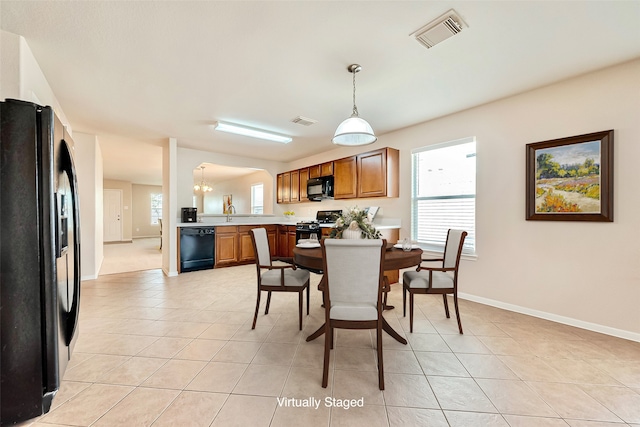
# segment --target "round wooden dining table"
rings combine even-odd
[[[385,271],[397,270],[411,267],[419,265],[421,261],[423,251],[418,248],[407,251],[400,249],[394,248],[392,243],[387,243],[387,249],[385,253],[383,269]],[[322,248],[305,248],[295,247],[293,250],[293,260],[296,265],[302,268],[308,269],[314,272],[322,274],[323,266]],[[407,344],[407,341],[392,328],[383,317],[383,329],[395,339],[403,344]],[[325,329],[324,324],[305,340],[310,341],[317,338],[323,334]],[[325,277],[323,276],[318,287],[319,291],[324,288],[325,281]],[[385,285],[389,288],[389,284],[385,276]]]

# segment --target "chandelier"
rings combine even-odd
[[[365,120],[359,117],[355,99],[355,93],[356,89],[355,80],[355,74],[363,68],[357,64],[353,64],[348,67],[348,71],[353,74],[353,110],[352,115],[341,123],[337,128],[334,136],[332,140],[334,144],[346,146],[352,146],[365,145],[374,143],[377,139],[370,124]]]
[[[201,181],[193,186],[195,192],[200,191],[203,193],[209,192],[213,190],[213,188],[204,180],[204,176],[203,171],[204,171],[204,167],[200,167],[201,171]]]

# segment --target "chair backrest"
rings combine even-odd
[[[259,266],[272,266],[271,259],[269,243],[266,230],[265,228],[255,228],[250,230],[256,260],[256,264]]]
[[[443,268],[458,268],[459,263],[465,238],[467,235],[467,231],[453,229],[449,229],[448,232],[444,254]]]
[[[333,305],[335,302],[352,303],[356,302],[376,304],[380,301],[383,273],[383,261],[386,248],[386,241],[382,239],[322,239],[322,245],[324,269],[328,285],[329,299]]]

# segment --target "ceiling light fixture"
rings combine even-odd
[[[276,134],[262,130],[234,124],[219,121],[214,124],[214,129],[220,131],[267,140],[283,143],[288,143],[292,141],[291,137]]]
[[[334,136],[332,140],[334,144],[346,146],[356,146],[374,143],[377,139],[371,126],[367,121],[359,117],[355,97],[356,86],[355,83],[355,74],[363,68],[357,64],[353,64],[348,67],[348,71],[353,74],[353,110],[352,115],[341,123],[337,128]]]
[[[200,167],[201,171],[201,179],[200,183],[194,185],[194,191],[200,191],[203,193],[210,192],[214,189],[204,180],[203,170],[204,172],[204,167]]]

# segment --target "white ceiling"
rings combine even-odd
[[[151,167],[160,184],[161,152],[157,144],[168,137],[176,137],[179,146],[286,162],[334,148],[330,140],[337,125],[352,113],[352,80],[346,66],[359,62],[364,70],[357,75],[357,104],[361,116],[370,122],[379,135],[640,56],[640,1],[630,1],[296,1],[184,1],[168,2],[110,1],[72,2],[62,1],[0,1],[1,28],[25,37],[74,130],[98,135],[103,150],[105,177],[116,177]],[[428,50],[409,35],[453,7],[469,26],[462,33]],[[214,132],[209,124],[217,120],[246,124],[293,136],[293,142],[285,145]],[[319,121],[308,128],[289,122],[299,114]]]

